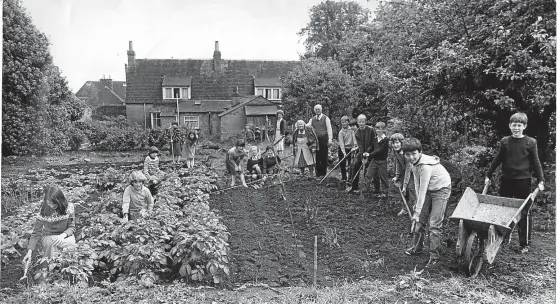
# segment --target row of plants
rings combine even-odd
[[[51,259],[41,258],[33,272],[36,279],[44,277],[53,282],[69,282],[73,284],[89,284],[92,279],[137,281],[146,286],[151,286],[157,282],[181,279],[186,281],[218,284],[226,280],[229,273],[229,233],[217,214],[208,205],[209,193],[217,188],[215,176],[204,166],[192,169],[174,168],[162,165],[168,176],[162,183],[153,212],[143,218],[125,222],[120,217],[122,192],[127,185],[126,176],[140,165],[104,169],[92,168],[95,174],[87,173],[87,169],[78,169],[79,173],[64,171],[56,171],[57,176],[62,177],[57,184],[66,185],[64,191],[69,201],[76,203],[76,229],[77,249],[64,251],[60,256]],[[33,221],[41,202],[39,200],[16,208],[15,213],[2,219],[2,265],[21,258],[32,230]],[[28,177],[52,177],[52,170],[34,170]],[[84,185],[78,188],[72,181]]]

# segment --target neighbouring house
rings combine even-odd
[[[123,105],[125,101],[126,91],[126,83],[123,81],[114,81],[110,78],[105,78],[103,74],[103,78],[98,81],[88,81],[77,91],[75,95],[93,109],[100,106],[111,105]]]
[[[300,62],[296,61],[274,61],[222,60],[219,43],[215,41],[215,48],[212,59],[136,59],[132,44],[130,40],[126,68],[126,116],[129,122],[138,124],[146,128],[163,128],[177,120],[181,126],[199,128],[203,135],[217,135],[224,139],[242,130],[248,124],[259,126],[275,119],[276,111],[281,106],[282,90],[281,79]]]

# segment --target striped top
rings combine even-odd
[[[159,164],[159,159],[160,158],[156,157],[154,159],[147,155],[144,161],[144,167],[143,172],[149,181],[151,177],[160,173]]]

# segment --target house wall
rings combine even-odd
[[[132,124],[134,123],[139,125],[145,128],[145,121],[146,119],[147,128],[150,128],[151,123],[149,113],[152,108],[152,103],[146,104],[148,103],[144,104],[126,104],[126,115],[128,122]],[[146,106],[144,110],[144,105]]]
[[[240,107],[232,112],[225,115],[220,118],[221,126],[220,125],[221,131],[221,140],[227,139],[244,129],[246,122],[245,107]]]
[[[202,136],[206,137],[214,135],[218,135],[220,128],[220,121],[217,113],[180,113],[180,124],[184,127],[184,116],[199,116],[199,128],[200,128],[199,132]]]

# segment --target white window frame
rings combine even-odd
[[[281,100],[282,94],[282,88],[274,87],[255,87],[255,95],[260,95],[268,99],[269,100]],[[278,98],[273,98],[273,92],[274,90],[278,90]],[[263,95],[259,94],[258,93],[259,90],[263,90]],[[269,90],[269,96],[266,95],[267,90]]]
[[[187,116],[184,116],[184,126],[188,126],[190,128],[199,128],[200,118],[200,116],[189,115],[185,115]]]
[[[191,99],[191,92],[190,87],[163,87],[162,90],[162,96],[164,100],[171,99],[176,99],[176,97],[174,97],[174,91],[175,89],[179,89],[179,95],[178,99]],[[165,93],[166,89],[170,89],[172,93],[172,95],[171,97],[167,97]],[[184,91],[186,91],[185,94],[187,96],[184,96]]]
[[[151,112],[151,117],[150,115],[151,123],[151,128],[162,127],[161,114],[160,112]],[[157,127],[154,123],[156,118],[155,119],[155,115],[158,115],[158,120],[160,124]]]

